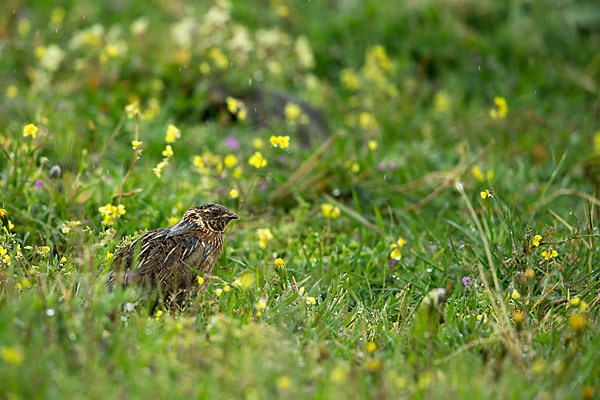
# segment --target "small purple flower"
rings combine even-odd
[[[268,302],[268,296],[267,298],[266,296],[262,298],[265,303]]]
[[[354,239],[356,240],[354,241],[360,242],[362,241],[362,237],[359,235],[355,235]]]
[[[533,183],[532,182],[529,186],[529,190],[531,193],[535,193],[537,189],[535,184]]]
[[[263,182],[259,184],[259,190],[264,192],[266,190],[267,186],[267,184]]]
[[[236,138],[232,136],[227,136],[225,139],[225,145],[231,149],[231,150],[235,151],[239,150],[240,146],[240,141]]]
[[[397,164],[394,162],[390,162],[388,166],[391,171],[392,169],[392,171],[396,169],[397,168]]]
[[[433,244],[428,247],[428,248],[430,251],[434,251],[436,249],[435,244],[434,246]]]
[[[464,286],[468,286],[472,284],[472,282],[470,278],[470,277],[465,276],[462,278],[462,282]]]
[[[38,190],[42,190],[43,188],[43,183],[42,181],[38,179],[39,180],[35,180],[34,184],[35,186]]]
[[[281,155],[279,158],[279,162],[282,164],[287,164],[287,157],[285,155]]]
[[[378,164],[378,168],[380,171],[384,171],[386,168],[386,163],[382,161]]]
[[[390,268],[394,268],[396,263],[396,260],[392,258],[390,258],[389,261],[389,266]]]

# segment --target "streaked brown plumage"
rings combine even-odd
[[[155,229],[145,234],[123,249],[115,257],[107,281],[107,287],[112,288],[115,282],[121,282],[125,286],[132,284],[156,287],[164,292],[179,292],[192,286],[196,280],[197,274],[211,274],[214,264],[224,245],[224,230],[229,221],[240,218],[235,214],[219,204],[205,204],[188,209],[179,223],[171,227]]]

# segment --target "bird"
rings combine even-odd
[[[149,231],[121,250],[114,256],[112,266],[107,278],[106,285],[110,291],[118,281],[124,286],[136,285],[144,287],[157,288],[162,292],[179,294],[191,288],[202,274],[211,275],[216,260],[224,247],[224,231],[229,222],[239,219],[238,215],[221,205],[209,203],[191,207],[184,214],[180,222],[168,228],[161,228]]]

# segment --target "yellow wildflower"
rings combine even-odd
[[[448,112],[450,108],[450,100],[448,95],[446,91],[440,90],[434,95],[434,106],[437,111],[442,112]]]
[[[159,321],[161,316],[162,316],[163,312],[162,310],[158,310],[155,315],[155,321]]]
[[[204,284],[204,280],[203,277],[199,276],[197,276],[197,279],[198,285],[202,285]]]
[[[40,59],[44,57],[46,53],[46,48],[43,46],[37,46],[35,49],[35,54],[36,58]]]
[[[484,180],[484,176],[481,170],[478,166],[474,166],[472,170],[472,173],[473,175],[478,181],[483,182]]]
[[[391,244],[390,247],[392,250],[390,254],[390,258],[396,260],[400,260],[402,256],[401,252],[397,244]]]
[[[219,288],[218,287],[215,291],[216,296],[219,297],[222,295],[223,291],[223,289]]]
[[[282,258],[278,258],[274,260],[274,264],[279,267],[285,265],[285,264]]]
[[[205,75],[209,74],[211,70],[210,66],[207,62],[203,62],[199,64],[199,69],[202,74]]]
[[[516,311],[514,312],[513,313],[513,318],[516,324],[519,325],[523,323],[524,317],[524,313],[521,311]]]
[[[284,375],[279,377],[276,380],[276,384],[279,389],[283,390],[287,389],[291,386],[292,382],[290,378]]]
[[[271,136],[270,138],[270,142],[273,147],[276,147],[285,148],[289,147],[290,137],[288,136]]]
[[[39,128],[35,125],[30,123],[25,126],[23,130],[23,136],[26,137],[31,136],[34,140],[39,130]]]
[[[580,303],[580,298],[576,297],[575,297],[571,299],[569,304],[572,306],[576,306],[575,307],[579,305]]]
[[[257,149],[262,149],[264,146],[264,141],[260,138],[257,138],[253,139],[253,147]]]
[[[224,292],[229,292],[231,289],[229,285],[225,284],[223,288]]]
[[[569,325],[573,330],[577,331],[581,331],[585,328],[586,322],[585,317],[582,315],[578,314],[574,314],[569,317],[569,322],[568,320]]]
[[[256,310],[264,310],[266,307],[266,302],[263,298],[259,299],[255,306]]]
[[[521,296],[519,292],[515,290],[514,289],[511,295],[512,299],[516,300],[520,299]]]
[[[6,93],[7,97],[11,99],[16,97],[18,95],[19,91],[18,87],[15,85],[9,85],[7,88]]]
[[[321,209],[323,216],[327,217],[328,219],[331,215],[331,213],[333,209],[333,205],[332,205],[328,203],[325,203],[321,205]]]
[[[160,179],[162,176],[162,169],[169,165],[168,161],[166,158],[155,166],[152,170],[155,175]]]
[[[284,112],[286,119],[287,122],[292,125],[296,124],[298,122],[301,115],[301,109],[297,104],[293,103],[287,103],[285,106]]]
[[[139,103],[138,100],[134,100],[124,108],[127,114],[128,118],[133,118],[140,113]]]
[[[237,190],[235,189],[231,189],[229,193],[229,196],[234,199],[239,197],[239,194]]]
[[[250,157],[249,162],[250,165],[255,167],[256,168],[262,168],[266,166],[267,164],[267,160],[263,157],[261,153],[257,151]]]
[[[141,148],[143,144],[143,142],[138,140],[134,140],[131,142],[133,150],[137,150]]]
[[[110,252],[107,252],[106,257],[107,260],[111,260],[114,256],[114,253]]]
[[[396,242],[399,247],[403,247],[406,243],[406,240],[401,237],[399,237],[397,241],[398,242]]]
[[[501,119],[506,117],[508,109],[506,99],[502,97],[498,96],[497,95],[494,99],[494,100],[496,107],[496,108],[490,110],[490,116],[494,119]]]
[[[171,157],[174,153],[173,154],[172,146],[170,145],[166,145],[165,149],[162,151],[162,155],[167,159]]]
[[[381,368],[381,363],[378,359],[372,358],[371,358],[367,361],[366,365],[367,369],[372,372],[376,372],[377,371]]]
[[[492,195],[489,189],[487,189],[485,190],[480,192],[480,197],[483,199],[485,199],[489,197],[492,197]]]
[[[179,221],[179,219],[177,217],[171,216],[168,221],[169,221],[169,224],[174,225],[176,225]]]
[[[486,178],[488,181],[492,181],[493,180],[495,175],[494,170],[488,170],[486,173]]]
[[[371,341],[369,342],[367,342],[366,347],[367,352],[372,354],[373,353],[376,351],[377,347],[376,343],[375,343]]]
[[[378,146],[378,143],[374,140],[370,140],[368,143],[368,148],[372,151],[376,150]]]
[[[114,220],[120,216],[125,214],[126,212],[124,205],[120,204],[117,209],[117,207],[109,203],[109,204],[103,206],[98,209],[103,216],[103,220],[102,224],[107,225],[112,224]]]
[[[2,347],[1,351],[2,359],[6,362],[7,362],[11,364],[18,365],[22,364],[23,360],[23,355],[20,349],[19,349],[15,347]]]
[[[266,248],[267,246],[268,241],[272,240],[273,239],[273,235],[269,228],[264,228],[260,229],[256,229],[256,233],[259,240],[259,247],[262,248]]]
[[[533,269],[529,268],[527,268],[525,272],[525,275],[527,279],[533,279],[535,276],[535,271]]]
[[[540,244],[541,239],[542,241],[542,236],[538,234],[537,233],[534,237],[533,243],[534,247],[538,247]]]
[[[359,89],[360,84],[358,76],[351,70],[349,69],[343,69],[340,73],[340,79],[342,83],[342,85],[348,89],[352,90],[356,90]]]
[[[229,61],[228,59],[222,52],[219,48],[212,48],[209,52],[209,56],[214,62],[216,66],[220,69],[224,69],[229,65]]]
[[[238,162],[238,161],[235,155],[231,154],[229,154],[224,158],[223,162],[225,166],[226,167],[230,169],[234,167]]]
[[[550,260],[550,259],[555,257],[559,255],[558,254],[557,251],[551,248],[548,248],[548,249],[542,252],[542,256],[543,256],[545,260]]]
[[[175,126],[176,125],[169,124],[166,132],[165,141],[167,143],[172,143],[176,141],[177,139],[181,137],[181,133],[180,129]]]
[[[233,178],[238,179],[240,178],[243,172],[242,168],[238,166],[234,169],[232,174]]]
[[[306,298],[306,303],[310,305],[315,305],[316,303],[316,299],[314,297],[310,296],[309,296],[307,297]]]
[[[373,114],[366,112],[361,112],[359,116],[359,124],[360,128],[364,130],[371,131],[375,130],[379,127],[378,126],[377,122]]]

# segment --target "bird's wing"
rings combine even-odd
[[[138,267],[135,271],[136,275],[146,275],[154,272],[170,270],[174,271],[173,263],[181,263],[189,268],[194,272],[202,270],[211,246],[195,235],[184,235],[180,233],[174,235],[168,231],[155,236],[144,242],[139,254],[139,260]]]

